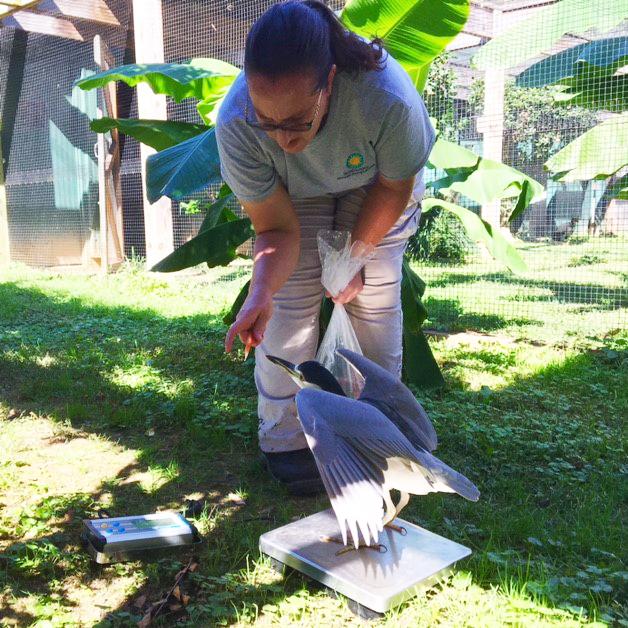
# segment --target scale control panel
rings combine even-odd
[[[180,514],[175,512],[161,512],[145,515],[83,520],[83,538],[99,552],[110,554],[123,551],[129,551],[194,544],[198,539],[198,533],[195,527]]]

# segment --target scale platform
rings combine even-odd
[[[404,528],[406,535],[386,527],[379,537],[379,544],[385,547],[387,551],[364,548],[336,555],[344,546],[336,543],[322,541],[321,537],[337,537],[341,533],[333,511],[329,509],[263,534],[260,538],[260,551],[272,558],[307,575],[362,606],[377,613],[383,613],[416,596],[449,573],[455,562],[472,554],[470,549],[401,519],[395,519],[393,523]]]

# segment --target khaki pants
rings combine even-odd
[[[317,245],[317,232],[322,229],[334,229],[351,231],[367,191],[362,187],[339,198],[324,197],[293,200],[301,225],[301,250],[298,265],[289,279],[274,297],[274,310],[262,343],[256,350],[255,379],[258,391],[259,439],[261,449],[266,452],[290,451],[308,447],[296,414],[294,397],[299,388],[284,371],[269,361],[264,355],[275,355],[297,364],[314,358],[318,344],[319,328],[319,313],[324,290],[320,282],[321,268]],[[417,230],[420,208],[414,203],[405,212],[377,247],[373,258],[365,267],[365,285],[363,291],[345,307],[349,315],[364,355],[396,375],[401,373],[402,349],[402,317],[400,299],[400,289],[402,258],[409,237]]]

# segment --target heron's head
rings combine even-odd
[[[303,362],[297,365],[276,356],[267,355],[266,357],[272,362],[286,371],[293,381],[295,381],[300,388],[314,388],[319,389],[342,396],[346,396],[337,380],[330,371],[318,362],[313,360]]]

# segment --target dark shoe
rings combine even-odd
[[[291,494],[298,496],[304,496],[322,494],[325,490],[313,456],[309,448],[284,452],[261,452],[261,458],[271,476],[276,480],[284,485]]]

